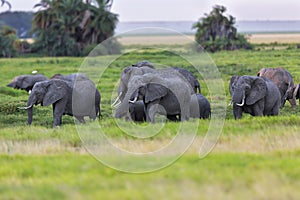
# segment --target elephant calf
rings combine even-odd
[[[142,100],[139,100],[133,103],[129,103],[129,110],[130,116],[133,121],[140,122],[145,122],[146,120],[145,104],[144,103]]]
[[[205,119],[210,118],[211,114],[211,109],[210,104],[206,97],[201,94],[195,94],[191,96],[190,109],[190,117],[195,118]]]

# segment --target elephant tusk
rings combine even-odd
[[[18,109],[21,109],[26,110],[32,107],[32,105],[25,107],[18,107]]]
[[[245,101],[245,97],[244,97],[241,104],[236,103],[237,106],[244,106]]]
[[[228,106],[232,106],[233,105],[233,101],[231,100],[229,104],[228,105]]]
[[[293,94],[293,98],[296,98],[299,88],[300,83],[299,85],[298,83],[294,90]]]
[[[135,103],[137,101],[137,97],[135,97],[133,101],[129,100],[129,103]]]
[[[119,105],[121,104],[121,101],[119,101],[115,106],[116,108],[120,106]]]
[[[115,101],[111,104],[111,107],[117,107],[117,104],[121,102],[119,102],[120,100],[120,96],[122,95],[122,91],[117,97]]]

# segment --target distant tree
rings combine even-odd
[[[14,47],[14,43],[19,40],[18,39],[16,33],[16,31],[12,28],[8,26],[2,26],[0,30],[0,57],[12,57],[16,56],[17,52],[15,48]]]
[[[90,45],[94,45],[100,43],[113,35],[118,21],[117,15],[110,12],[111,0],[96,0],[92,1],[88,0],[84,2],[81,0],[42,0],[40,3],[35,5],[35,7],[40,7],[39,11],[35,13],[33,20],[33,32],[37,38],[35,44],[36,50],[41,50],[48,55],[53,56],[80,56],[86,48],[90,48]]]
[[[194,24],[192,28],[197,29],[195,38],[198,43],[206,50],[213,52],[221,50],[234,50],[243,48],[246,49],[251,49],[252,47],[247,41],[243,35],[237,33],[237,29],[234,26],[235,22],[235,18],[230,15],[228,17],[224,16],[226,9],[224,6],[217,5],[213,7],[213,9],[209,14],[205,14],[205,17],[199,19],[199,21]]]

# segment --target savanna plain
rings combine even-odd
[[[36,57],[0,59],[0,195],[0,199],[300,199],[300,107],[298,102],[296,108],[291,108],[288,101],[277,117],[251,117],[245,113],[241,120],[233,120],[232,107],[228,106],[230,99],[228,84],[232,75],[255,75],[263,67],[283,67],[291,73],[295,83],[300,83],[300,50],[296,48],[296,44],[256,44],[255,50],[245,51],[220,52],[209,55],[219,70],[226,98],[214,99],[208,88],[209,82],[190,65],[183,57],[198,56],[190,51],[190,44],[180,44],[174,45],[170,43],[150,48],[134,45],[125,46],[124,54],[116,57],[108,56],[97,57],[98,62],[91,62],[89,70],[106,67],[103,63],[109,63],[99,79],[93,79],[101,93],[101,104],[102,118],[79,126],[87,126],[91,123],[98,123],[111,140],[122,147],[129,150],[135,145],[143,152],[151,151],[175,136],[180,123],[166,122],[158,135],[145,139],[141,139],[125,134],[117,125],[118,120],[114,120],[111,105],[122,69],[142,60],[148,60],[153,63],[168,66],[177,66],[191,70],[198,77],[203,94],[210,100],[221,101],[226,105],[224,125],[217,143],[207,156],[200,159],[199,154],[200,147],[210,126],[210,120],[195,120],[198,124],[195,140],[183,156],[170,165],[157,171],[149,173],[134,174],[117,171],[103,164],[89,154],[79,136],[73,118],[69,116],[63,116],[63,125],[59,128],[52,128],[52,107],[35,106],[33,124],[28,128],[26,111],[18,108],[26,105],[28,96],[26,92],[6,87],[13,77],[22,74],[30,74],[34,69],[49,77],[57,73],[66,74],[77,73],[85,58],[62,57],[58,58],[44,58]],[[137,126],[150,126],[146,123]],[[172,49],[172,53],[163,49]],[[141,163],[131,163],[137,166]]]

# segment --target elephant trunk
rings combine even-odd
[[[129,110],[129,102],[131,102],[130,99],[131,101],[132,94],[134,94],[136,87],[135,89],[131,88],[132,89],[128,89],[126,94],[125,95],[124,99],[122,100],[120,104],[117,108],[115,114],[115,118],[121,118],[127,115]]]
[[[32,121],[33,110],[33,106],[31,106],[31,107],[27,109],[28,113],[28,125],[31,125]]]
[[[33,94],[32,93],[29,97],[27,104],[27,105],[28,106],[23,108],[27,109],[28,115],[28,125],[31,125],[32,121],[33,110],[33,106],[36,102],[37,101],[35,95]]]
[[[237,90],[233,93],[232,102],[236,104],[238,106],[244,106],[245,102],[245,92],[243,90],[239,89]]]

